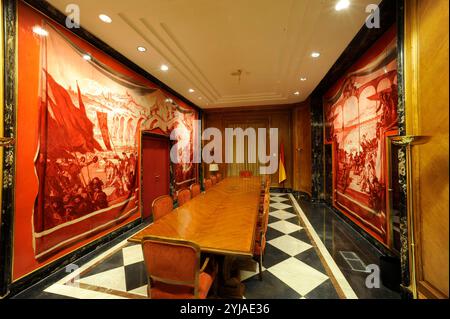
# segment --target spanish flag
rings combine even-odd
[[[282,142],[280,146],[279,165],[279,183],[285,182],[286,178],[285,162],[284,155],[284,146]]]

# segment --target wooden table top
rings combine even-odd
[[[253,252],[254,236],[260,200],[261,178],[257,177],[244,178],[240,177],[228,177],[217,184],[207,191],[192,199],[181,207],[176,208],[170,213],[145,228],[130,238],[130,242],[141,242],[143,237],[148,235],[182,239],[197,243],[203,252],[231,255],[241,255],[250,256]]]

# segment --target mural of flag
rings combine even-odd
[[[47,92],[47,112],[51,112],[53,121],[50,121],[49,126],[51,133],[46,136],[48,140],[41,140],[40,145],[46,143],[53,147],[53,154],[60,154],[66,152],[72,153],[77,152],[84,154],[89,153],[93,153],[97,150],[104,151],[94,137],[93,132],[94,125],[87,116],[85,107],[81,97],[80,91],[77,84],[79,103],[79,109],[74,104],[65,88],[56,82],[52,76],[46,72],[46,76],[48,88],[51,92],[52,99]]]
[[[112,149],[110,141],[109,131],[108,129],[107,114],[104,112],[96,111],[97,115],[97,117],[100,129],[104,143],[107,149],[107,150],[111,151]]]
[[[285,163],[284,152],[284,145],[282,142],[280,146],[279,165],[279,183],[280,183],[284,182],[287,178],[286,177]]]

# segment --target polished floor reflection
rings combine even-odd
[[[243,260],[240,275],[245,287],[244,297],[249,299],[266,298],[301,299],[375,298],[398,298],[398,294],[384,287],[368,289],[365,285],[366,274],[365,267],[370,264],[378,264],[380,253],[359,234],[352,229],[324,205],[298,200],[297,203],[292,195],[279,193],[271,193],[269,225],[267,235],[267,245],[265,257],[263,261],[263,281],[259,280],[256,262],[249,260]],[[146,286],[147,282],[142,253],[140,245],[130,243],[126,241],[136,230],[121,237],[113,244],[99,252],[95,252],[75,263],[79,268],[68,275],[64,270],[16,296],[18,298],[84,298],[88,299],[111,298],[146,298]]]
[[[383,286],[381,281],[379,287],[369,288],[366,285],[366,280],[368,275],[365,271],[367,266],[372,265],[380,266],[380,258],[383,254],[365,238],[346,223],[332,210],[327,205],[320,203],[312,203],[308,201],[299,199],[297,200],[308,220],[314,228],[323,243],[359,298],[364,299],[378,298],[385,299],[396,299],[400,298],[400,294]]]

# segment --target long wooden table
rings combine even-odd
[[[251,256],[253,251],[255,230],[260,200],[261,178],[257,177],[244,178],[240,177],[230,177],[221,181],[206,192],[199,195],[188,202],[145,228],[133,236],[128,240],[134,242],[141,242],[143,237],[148,235],[183,239],[197,243],[203,252],[236,256]]]

